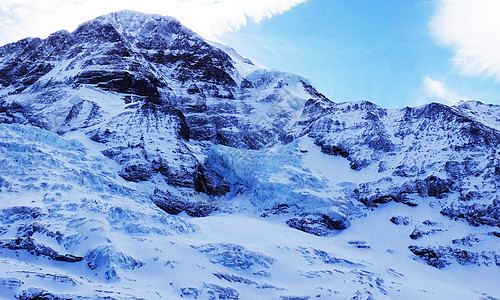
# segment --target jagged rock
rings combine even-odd
[[[329,215],[323,214],[304,214],[299,217],[290,219],[286,221],[287,225],[293,228],[312,234],[320,236],[324,236],[330,234],[334,230],[340,230],[344,229],[348,227],[350,223],[346,218],[338,214],[330,213]]]
[[[441,214],[453,219],[463,219],[473,226],[486,225],[500,227],[500,200],[495,199],[491,205],[484,204],[474,203],[470,205],[465,204],[461,204],[457,205],[453,203],[448,206],[444,207],[440,212]]]
[[[346,158],[349,156],[349,153],[340,146],[330,145],[321,144],[321,142],[317,142],[317,144],[319,144],[323,153],[336,156],[340,156]]]
[[[213,284],[207,284],[205,283],[203,287],[203,291],[207,293],[210,300],[221,299],[229,299],[238,300],[239,298],[239,294],[235,289],[228,287],[223,287]]]
[[[230,192],[230,184],[226,182],[224,178],[208,168],[204,168],[200,165],[195,173],[194,178],[194,187],[195,191],[208,194],[214,196],[221,196],[225,195]]]
[[[401,192],[406,193],[416,193],[422,197],[428,196],[430,197],[441,198],[452,190],[453,182],[454,181],[442,179],[436,176],[431,175],[422,180],[418,179],[413,181],[407,181],[401,189]]]
[[[412,253],[424,260],[427,264],[440,269],[445,267],[455,261],[462,265],[493,265],[500,266],[500,255],[494,252],[488,252],[484,251],[480,253],[454,248],[448,246],[428,247],[423,247],[414,245],[410,245],[409,248]]]
[[[425,220],[421,223],[427,226],[434,226],[439,224],[438,222],[434,222],[429,220]]]
[[[181,297],[190,297],[196,299],[202,294],[202,291],[199,289],[191,287],[181,288]]]
[[[349,241],[348,244],[352,245],[359,249],[367,249],[372,248],[368,245],[366,245],[366,241],[361,241],[355,240],[357,241]]]
[[[34,223],[29,224],[18,227],[17,232],[17,236],[20,238],[24,238],[31,237],[36,233],[44,234],[45,235],[55,240],[56,242],[61,243],[63,239],[64,235],[60,232],[58,231],[54,232],[50,230],[43,224],[38,222],[34,222]]]
[[[489,232],[488,235],[494,236],[500,238],[500,232],[492,231],[494,232]]]
[[[154,203],[161,209],[170,214],[175,215],[184,212],[188,215],[192,217],[205,217],[209,215],[213,212],[217,210],[217,208],[211,205],[197,202],[191,202],[183,201],[178,197],[174,195],[167,191],[161,191],[156,189],[153,196],[151,196]]]
[[[419,239],[425,235],[428,235],[433,234],[437,232],[443,231],[443,229],[438,229],[422,230],[418,228],[415,228],[409,237],[413,240]]]
[[[124,167],[118,174],[119,175],[126,180],[136,182],[150,180],[154,173],[150,165],[142,164],[143,163],[139,163],[137,164],[129,164],[125,166]]]
[[[444,194],[450,192],[453,182],[450,180],[444,180],[438,177],[434,176],[429,176],[423,180],[422,184],[417,183],[417,187],[419,194],[426,194],[427,196],[439,198]]]
[[[427,247],[421,247],[413,245],[411,245],[408,247],[411,252],[422,259],[428,264],[439,269],[441,269],[450,264],[451,264],[443,255],[439,250],[434,249],[431,247],[425,248]]]
[[[406,216],[392,216],[390,220],[391,222],[397,225],[409,225],[410,223],[410,218]]]
[[[92,71],[86,71],[79,74],[75,77],[75,84],[90,84],[103,89],[125,94],[133,94],[147,97],[148,101],[159,104],[160,95],[157,87],[162,87],[162,83],[151,75],[147,77],[142,77],[143,74],[134,75],[127,72],[122,72],[118,71],[114,72]]]
[[[16,297],[17,299],[24,300],[55,300],[72,299],[74,296],[76,299],[80,298],[82,298],[75,295],[64,294],[64,295],[52,293],[46,290],[42,289],[29,289],[31,290],[24,291]]]
[[[266,268],[268,267],[277,261],[273,258],[269,257],[257,252],[250,251],[239,245],[229,244],[209,244],[197,247],[192,246],[209,257],[210,261],[215,264],[220,264],[224,266],[238,270],[244,270],[249,269],[256,264]]]
[[[399,199],[392,195],[384,195],[382,196],[378,195],[374,195],[369,199],[365,199],[363,198],[359,199],[359,201],[368,207],[376,207],[380,204],[385,204]]]
[[[105,277],[108,281],[114,278],[119,278],[118,272],[116,268],[123,269],[133,269],[142,267],[144,263],[122,252],[121,252],[111,245],[103,245],[89,251],[85,256],[85,259],[90,269],[95,270],[104,270]]]
[[[11,240],[0,240],[0,248],[4,248],[12,250],[25,250],[34,255],[46,257],[53,260],[65,262],[78,262],[83,260],[83,257],[75,256],[71,254],[61,254],[49,247],[42,244],[37,243],[33,238],[29,237],[24,237]]]
[[[275,215],[288,214],[292,212],[296,212],[300,210],[298,206],[294,204],[290,205],[285,203],[283,204],[277,204],[272,207],[273,208],[267,209],[266,209],[264,213],[261,214],[261,217],[269,217],[270,214]]]
[[[476,243],[480,242],[480,239],[475,236],[476,235],[471,234],[459,239],[453,239],[452,242],[454,244],[462,245],[464,246],[468,246],[472,247],[474,243]]]

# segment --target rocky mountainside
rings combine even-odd
[[[123,10],[81,24],[74,32],[58,31],[46,39],[30,38],[0,47],[0,285],[0,297],[24,299],[178,299],[310,299],[491,299],[500,298],[497,281],[500,276],[500,107],[475,101],[462,102],[452,106],[434,103],[418,107],[388,110],[366,101],[334,103],[317,91],[307,79],[288,73],[260,68],[228,47],[205,40],[172,18]]]

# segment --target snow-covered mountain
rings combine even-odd
[[[313,88],[308,80],[296,75],[258,67],[226,46],[205,40],[172,18],[123,10],[81,24],[74,32],[59,31],[45,39],[29,38],[0,48],[0,297],[24,299],[367,299],[500,299],[500,191],[500,107],[471,100],[450,106],[435,103],[413,108],[385,109],[366,101],[334,103]]]

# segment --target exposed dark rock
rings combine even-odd
[[[261,217],[269,217],[270,214],[275,215],[287,214],[292,212],[293,211],[298,211],[299,207],[296,205],[290,205],[285,203],[283,204],[277,204],[272,207],[273,208],[267,209],[266,209],[264,213],[261,214]]]
[[[417,182],[417,189],[419,189],[419,194],[426,194],[427,196],[439,198],[442,196],[440,195],[450,192],[453,182],[450,180],[444,180],[438,177],[434,176],[429,176],[423,180],[423,186],[418,184],[421,182]]]
[[[85,100],[83,100],[73,106],[64,121],[63,127],[58,130],[58,134],[61,134],[68,130],[72,130],[78,128],[86,128],[93,125],[97,124],[100,120],[101,114],[99,105],[97,103]]]
[[[12,250],[25,250],[34,255],[39,256],[43,256],[53,260],[67,262],[78,262],[83,260],[83,257],[76,256],[69,254],[61,254],[49,247],[42,244],[38,244],[33,238],[29,237],[24,237],[11,240],[0,240],[0,248],[4,248]]]
[[[372,136],[367,138],[366,142],[368,146],[375,150],[377,150],[385,152],[389,152],[394,150],[395,146],[387,136]]]
[[[178,197],[174,195],[167,191],[161,191],[156,189],[154,193],[151,197],[153,201],[159,208],[168,213],[174,215],[184,212],[188,215],[194,217],[205,217],[209,215],[213,212],[217,210],[217,208],[211,205],[203,203],[183,201]]]
[[[377,207],[379,203],[380,204],[384,204],[397,200],[393,195],[385,195],[381,196],[379,195],[375,195],[369,199],[360,199],[359,201],[363,203],[365,206],[370,207]]]
[[[227,194],[230,190],[230,185],[223,178],[213,171],[208,168],[204,168],[200,165],[199,165],[194,175],[194,183],[195,191],[215,196],[221,196]]]
[[[324,236],[330,234],[334,230],[340,230],[344,229],[348,227],[350,223],[346,218],[338,214],[331,213],[330,215],[321,214],[303,214],[299,216],[301,217],[292,218],[286,221],[286,224],[291,227],[305,232],[319,236]]]
[[[460,179],[461,177],[468,176],[472,175],[474,172],[473,162],[471,161],[467,161],[467,160],[462,162],[454,161],[447,161],[445,164],[445,170],[450,177],[456,179]]]
[[[442,198],[451,191],[454,184],[452,180],[446,179],[442,179],[438,177],[434,176],[429,176],[422,180],[420,179],[406,181],[400,189],[400,194],[412,194],[417,193],[419,196],[424,197],[428,196],[438,198],[438,199]]]
[[[439,224],[438,222],[434,222],[429,220],[425,220],[421,223],[427,226],[434,226]]]
[[[174,111],[173,109],[173,113],[178,116],[180,121],[179,124],[178,134],[179,136],[180,137],[186,141],[189,141],[190,137],[190,129],[187,123],[186,122],[186,118],[183,113],[179,110],[175,109]]]
[[[330,145],[324,144],[320,144],[321,150],[323,153],[336,156],[340,156],[346,158],[350,155],[349,154],[348,151],[344,149],[340,146]]]
[[[450,264],[451,264],[443,255],[440,251],[435,249],[431,247],[421,247],[413,245],[411,245],[408,247],[411,252],[422,259],[428,264],[439,269],[441,269]]]
[[[150,180],[153,175],[153,171],[150,165],[148,165],[141,163],[137,163],[139,164],[131,164],[124,166],[120,172],[118,174],[123,178],[126,180],[136,182]]]
[[[453,245],[454,244],[466,246],[470,246],[471,247],[476,243],[480,242],[480,239],[475,236],[476,235],[470,234],[460,239],[456,239],[452,240]]]
[[[440,212],[443,215],[455,220],[459,219],[463,219],[473,226],[486,225],[500,227],[500,200],[496,199],[492,203],[488,205],[486,204],[474,203],[470,205],[465,204],[461,204],[457,205],[452,203],[452,204],[443,208]]]
[[[500,238],[500,232],[494,231],[493,232],[489,232],[488,235],[494,236]]]
[[[68,284],[72,286],[75,286],[81,283],[72,277],[67,275],[57,274],[46,273],[29,271],[21,271],[21,273],[28,277],[33,276],[43,279],[50,280],[55,282],[64,284]]]
[[[24,291],[16,297],[17,299],[22,300],[63,300],[76,299],[81,298],[75,295],[68,295],[70,294],[62,295],[58,295],[42,289],[35,290],[31,289],[28,291]]]
[[[348,244],[352,245],[359,249],[367,249],[371,248],[368,244],[367,246],[365,241],[349,241]]]
[[[190,297],[196,299],[201,295],[202,291],[196,288],[192,287],[186,287],[181,289],[181,297]]]
[[[438,232],[443,231],[443,229],[437,229],[423,230],[416,228],[415,228],[409,237],[414,240],[418,239],[426,235],[430,235],[435,233]]]
[[[459,197],[458,199],[462,202],[467,202],[480,199],[482,197],[480,193],[476,191],[469,191],[465,193],[460,193]]]
[[[397,225],[409,225],[410,223],[410,218],[406,216],[392,216],[390,220],[391,222]]]
[[[457,248],[453,248],[448,246],[428,247],[424,247],[413,245],[409,246],[410,251],[430,265],[440,269],[445,267],[455,261],[462,265],[487,265],[485,266],[495,265],[500,267],[500,255],[494,252],[488,252],[484,251],[480,253],[465,250]]]
[[[134,94],[140,96],[145,96],[151,99],[159,99],[160,97],[157,87],[161,85],[160,82],[152,77],[149,78],[145,77],[140,77],[136,74],[132,74],[127,72],[123,72],[115,71],[117,72],[94,71],[86,71],[77,75],[75,79],[75,83],[80,84],[91,84],[97,87],[120,93],[129,94]],[[156,102],[159,100],[154,100],[152,101]]]
[[[17,234],[18,237],[23,238],[31,237],[36,233],[44,234],[45,235],[55,240],[59,243],[61,243],[63,239],[64,235],[60,232],[58,231],[54,232],[50,230],[43,224],[38,222],[36,222],[18,227]]]

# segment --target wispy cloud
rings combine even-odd
[[[493,77],[500,81],[500,1],[496,0],[440,0],[437,9],[431,20],[430,27],[438,42],[444,45],[452,47],[454,51],[453,63],[463,75],[476,76],[480,75],[488,77]]]
[[[46,0],[42,1],[24,0],[0,0],[0,45],[18,40],[25,37],[32,36],[44,37],[53,32],[62,29],[73,30],[78,24],[103,14],[124,9],[128,9],[171,16],[175,17],[188,27],[206,38],[215,39],[223,33],[236,30],[247,24],[247,20],[258,22],[284,12],[308,0],[138,0]]]
[[[421,104],[432,101],[442,102],[446,104],[453,104],[464,98],[455,93],[447,88],[441,81],[436,80],[426,76],[423,79],[423,88],[426,99],[422,99]]]

